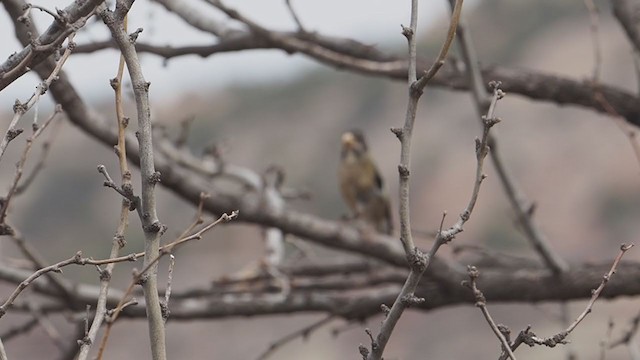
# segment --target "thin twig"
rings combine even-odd
[[[0,159],[2,158],[10,141],[16,138],[22,131],[21,129],[16,129],[16,125],[22,116],[37,103],[40,98],[48,89],[53,81],[57,79],[58,74],[69,57],[75,46],[73,40],[76,33],[72,33],[68,39],[68,46],[56,64],[56,66],[47,79],[42,82],[36,87],[36,90],[25,104],[18,101],[14,104],[14,115],[10,123],[6,133],[0,142]]]
[[[10,236],[11,238],[18,247],[25,257],[31,261],[35,267],[36,270],[46,267],[48,263],[35,247],[30,244],[19,231],[14,228],[7,225],[11,230],[12,234]],[[63,280],[51,272],[48,272],[44,275],[49,279],[60,295],[67,303],[72,305],[75,304],[73,290],[69,284],[64,282]]]
[[[590,21],[590,30],[592,42],[592,46],[594,59],[594,64],[592,74],[592,80],[595,84],[600,82],[600,78],[602,63],[602,50],[599,33],[599,11],[594,1],[595,0],[583,0],[584,4],[587,9],[589,13]]]
[[[8,360],[8,359],[4,346],[2,339],[0,339],[0,360]]]
[[[298,31],[302,33],[307,33],[307,32],[304,27],[297,14],[293,8],[291,4],[291,0],[285,0],[286,6],[290,13],[298,28]]]
[[[271,343],[267,349],[262,353],[258,356],[256,360],[264,360],[268,358],[279,349],[288,343],[300,337],[305,339],[314,331],[333,320],[335,318],[332,314],[309,325],[295,331]]]
[[[65,351],[65,345],[62,341],[62,337],[51,321],[46,315],[41,312],[39,308],[35,303],[31,302],[27,302],[28,307],[29,306],[31,314],[38,322],[45,332],[53,342],[60,350]]]
[[[58,134],[63,122],[57,121],[52,125],[53,127],[48,138],[42,143],[41,147],[42,149],[38,161],[31,171],[18,186],[15,191],[15,195],[19,195],[25,192],[37,177],[44,168],[46,160],[51,151],[52,144],[55,138]]]
[[[7,310],[24,289],[25,289],[36,279],[46,273],[51,272],[60,272],[60,268],[70,264],[81,264],[82,257],[81,252],[77,252],[75,256],[52,265],[42,268],[35,272],[30,276],[26,279],[22,281],[19,285],[12,293],[9,297],[0,307],[0,318],[5,315]]]
[[[603,290],[604,288],[615,272],[618,265],[623,256],[627,251],[633,247],[633,244],[629,245],[625,244],[621,245],[619,254],[615,258],[611,268],[608,273],[604,275],[601,283],[596,289],[592,291],[592,296],[583,312],[579,315],[576,319],[565,331],[567,335],[571,333],[584,319],[592,310],[594,304]]]
[[[504,164],[499,148],[497,134],[494,132],[489,135],[488,144],[491,149],[490,156],[503,189],[516,215],[517,222],[521,227],[526,238],[545,263],[555,274],[560,274],[569,267],[564,260],[553,251],[540,227],[536,224],[533,214],[533,206],[519,189],[513,177]],[[461,18],[458,25],[457,37],[461,54],[466,67],[467,78],[470,83],[471,94],[474,101],[477,113],[481,116],[487,112],[491,103],[491,98],[485,88],[485,81],[483,77],[478,56],[466,23],[465,19]],[[449,0],[452,12],[454,8],[454,0]]]
[[[591,291],[591,297],[587,305],[581,314],[564,330],[556,334],[546,338],[540,338],[533,333],[530,326],[520,332],[518,336],[510,346],[510,350],[515,351],[520,345],[524,343],[530,346],[539,345],[543,345],[549,347],[554,347],[558,345],[567,343],[566,339],[577,326],[585,319],[588,314],[592,312],[594,304],[613,275],[626,251],[630,250],[634,245],[621,244],[620,251],[614,260],[608,272],[603,277],[599,286]],[[508,355],[505,353],[498,358],[502,360],[506,359]]]
[[[429,81],[433,78],[444,64],[447,55],[455,37],[459,21],[460,21],[462,6],[462,1],[456,1],[453,9],[445,42],[444,42],[436,59],[432,65],[418,81],[417,86],[419,88],[424,88]],[[415,67],[416,56],[413,56],[414,61],[414,65],[409,67]],[[415,33],[415,27],[414,29],[414,35]]]
[[[163,316],[166,322],[168,318],[170,313],[169,308],[169,302],[172,290],[172,285],[173,273],[175,265],[175,256],[172,254],[170,254],[170,261],[168,269],[167,286],[165,291],[165,295],[164,302],[161,304],[163,309]]]
[[[0,335],[0,339],[6,342],[16,337],[29,332],[39,324],[38,319],[34,317],[26,322],[15,327],[9,329]]]
[[[126,155],[126,129],[128,125],[129,119],[124,116],[122,96],[122,81],[124,72],[125,62],[123,55],[121,53],[116,76],[110,82],[114,92],[116,116],[116,120],[118,131],[118,142],[114,148],[118,158],[121,177],[121,184],[120,188],[124,190],[131,189],[131,191],[125,191],[126,194],[133,193],[133,187],[131,181],[131,174],[129,170]],[[107,310],[107,301],[112,273],[115,267],[115,262],[109,262],[104,270],[99,269],[100,275],[100,291],[93,320],[80,345],[77,360],[83,360],[87,358],[91,347],[95,340],[105,317]],[[131,200],[125,197],[121,202],[119,222],[113,239],[109,259],[114,259],[118,257],[120,250],[126,245],[125,235],[129,222],[129,216]],[[128,21],[126,15],[123,21],[124,30],[126,33],[128,26]],[[110,178],[103,165],[104,171],[103,175],[109,180]]]
[[[72,264],[83,265],[101,265],[126,261],[133,261],[140,257],[144,256],[144,253],[132,254],[125,256],[118,257],[101,260],[96,260],[89,258],[83,258],[81,252],[77,252],[73,257],[67,259],[46,267],[41,268],[22,281],[19,285],[4,303],[0,307],[0,318],[5,315],[7,310],[13,303],[18,296],[35,280],[41,276],[50,272],[61,272],[61,268]],[[234,211],[229,214],[224,214],[219,218],[195,233],[178,239],[168,244],[164,245],[158,257],[153,260],[154,264],[163,256],[170,253],[176,247],[188,241],[201,239],[203,234],[215,226],[222,222],[227,222],[234,219],[238,216],[238,212]],[[141,278],[151,267],[147,265],[142,271],[138,273],[137,278]]]
[[[130,283],[120,301],[112,313],[108,321],[98,352],[97,359],[101,360],[103,356],[111,331],[113,325],[128,301],[127,299],[133,290],[134,286],[139,283],[145,274],[165,255],[170,254],[174,248],[188,241],[201,239],[203,234],[220,223],[230,221],[238,217],[238,211],[233,211],[230,215],[225,213],[216,220],[192,235],[179,239],[169,244],[165,245],[156,258],[152,259],[151,263],[145,263],[145,265],[141,271],[135,271],[133,279]]]
[[[602,92],[600,90],[600,85],[596,84],[595,87],[594,99],[602,106],[606,113],[612,117],[615,124],[623,133],[628,139],[631,146],[633,150],[637,161],[640,163],[640,144],[638,141],[638,134],[636,128],[624,121],[623,117],[613,108]]]
[[[474,295],[475,301],[475,306],[479,308],[494,333],[502,345],[503,351],[505,351],[512,360],[517,360],[511,349],[511,347],[508,341],[491,316],[487,308],[486,299],[481,291],[477,288],[477,280],[479,276],[479,270],[474,266],[468,266],[468,274],[471,281],[463,283],[463,284],[471,289]]]
[[[57,106],[52,115],[48,118],[42,126],[34,130],[33,134],[27,139],[26,144],[21,157],[18,163],[13,181],[8,193],[3,200],[0,209],[0,224],[4,224],[10,202],[18,187],[19,182],[23,174],[24,168],[34,141],[36,140],[56,117],[60,113],[62,112],[61,107]]]
[[[638,26],[637,15],[636,17],[637,12],[640,7],[635,1],[625,0],[612,0],[610,1],[613,13],[625,32],[635,51],[640,51],[640,29]]]
[[[620,345],[629,343],[637,333],[640,327],[640,311],[631,319],[629,328],[619,339],[614,341],[610,341],[608,344],[608,348],[611,349]]]
[[[609,347],[608,346],[611,342],[611,337],[614,326],[613,318],[609,318],[604,338],[600,340],[600,356],[599,360],[605,360],[606,356],[606,351],[607,351]]]

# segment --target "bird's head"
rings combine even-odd
[[[358,130],[351,130],[344,133],[341,138],[342,144],[342,156],[344,157],[349,154],[353,154],[357,156],[361,156],[367,152],[367,145],[362,132]]]

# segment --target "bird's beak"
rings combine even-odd
[[[355,137],[352,132],[347,132],[342,135],[342,141],[343,147],[349,148],[353,149],[356,145],[357,141]]]

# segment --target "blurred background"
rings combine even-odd
[[[335,220],[347,212],[339,194],[336,175],[341,132],[355,127],[363,129],[390,192],[397,222],[397,167],[400,145],[389,129],[403,124],[407,98],[406,84],[327,68],[303,56],[274,50],[219,54],[205,59],[193,56],[164,60],[146,53],[141,57],[146,79],[151,82],[152,119],[174,130],[186,117],[195,117],[189,145],[197,155],[211,142],[225,143],[228,161],[263,172],[271,163],[284,167],[288,186],[311,190],[312,200],[292,203],[293,208]],[[626,137],[611,118],[584,109],[537,102],[510,94],[498,104],[497,115],[504,120],[495,129],[506,162],[527,196],[537,204],[536,217],[554,249],[571,263],[605,261],[614,257],[621,242],[634,242],[639,236],[640,197],[638,186],[640,166]],[[82,249],[84,256],[107,257],[119,214],[120,198],[102,185],[103,179],[95,170],[98,163],[117,170],[117,160],[111,149],[94,141],[69,123],[63,123],[44,170],[28,193],[14,200],[9,217],[31,243],[44,251],[49,262],[57,262]],[[589,14],[582,0],[517,2],[503,0],[466,1],[463,10],[482,63],[530,69],[586,81],[592,75],[594,63]],[[474,139],[481,131],[470,94],[429,87],[422,99],[414,132],[412,164],[412,225],[417,229],[436,230],[443,210],[455,215],[465,207],[471,192],[475,167]],[[497,358],[498,344],[476,307],[465,306],[427,312],[410,311],[404,314],[385,353],[387,359]],[[169,359],[253,359],[277,338],[321,318],[322,314],[294,315],[167,323]],[[409,25],[409,1],[328,1],[318,2],[292,2],[306,28],[323,34],[350,37],[400,55],[407,50],[400,24]],[[244,269],[264,253],[259,227],[233,223],[209,233],[204,240],[184,247],[178,251],[174,281],[175,291],[209,283],[215,278]],[[479,245],[519,256],[536,257],[514,224],[514,216],[489,161],[484,169],[487,174],[474,215],[454,244],[441,249],[441,256],[450,256],[453,245]],[[582,359],[596,358],[610,318],[620,332],[639,308],[637,299],[599,300],[594,311],[572,336],[572,344],[562,349],[520,348],[517,353],[520,359],[564,359],[569,347]],[[346,326],[338,320],[312,334],[305,343],[298,339],[275,354],[273,359],[358,359],[357,344],[369,342],[363,327],[378,329],[381,317],[373,317],[366,325],[354,324],[334,338],[332,331]],[[116,74],[118,54],[114,49],[73,56],[64,69],[86,101],[113,118],[113,92],[107,81]],[[638,88],[630,45],[605,1],[595,1],[601,10],[599,35],[603,53],[602,82],[637,92]],[[213,37],[192,30],[154,2],[136,1],[129,19],[129,29],[145,28],[139,39],[159,45],[209,44]],[[495,318],[516,332],[530,323],[538,335],[547,336],[561,330],[558,304],[488,304]],[[436,56],[448,24],[446,0],[421,3],[418,52],[426,56]],[[149,358],[145,321],[120,321],[106,355],[108,359]],[[276,30],[296,30],[283,1],[226,1],[249,17]],[[178,234],[189,224],[196,209],[160,187],[159,216],[169,227],[168,238]],[[57,348],[41,329],[5,345],[11,359],[43,359]],[[8,125],[15,99],[27,100],[39,80],[29,74],[0,93],[0,122]],[[21,48],[15,40],[9,19],[5,12],[0,13],[0,55],[2,59]],[[22,140],[13,143],[0,167],[0,189],[9,187]],[[142,249],[142,235],[137,217],[131,216],[126,253]],[[79,44],[106,39],[108,31],[97,21],[75,39]],[[96,273],[86,268],[68,268],[64,275],[77,281],[98,284]],[[113,285],[124,288],[131,279],[131,265],[117,265]],[[3,262],[19,256],[11,243],[3,238],[0,247]],[[609,359],[626,359],[626,350],[622,347],[606,353]],[[49,8],[67,6],[67,1],[35,1]],[[66,337],[73,331],[63,318],[55,320]],[[583,311],[583,301],[571,303],[572,317]],[[43,115],[52,105],[48,98],[38,106]],[[128,96],[129,116],[134,117],[132,96]],[[428,247],[431,239],[418,239],[419,246]],[[0,290],[6,295],[14,287],[2,284]],[[640,259],[635,250],[626,259]],[[40,29],[50,20],[43,16]],[[0,330],[11,324],[3,319]]]

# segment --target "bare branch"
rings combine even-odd
[[[21,22],[25,21],[29,24],[33,21],[28,17],[24,17],[23,10],[26,4],[21,0],[8,0],[2,2],[12,16],[16,30],[16,34],[22,43],[28,43],[23,50],[10,56],[4,63],[0,64],[0,91],[26,73],[28,69],[32,69],[45,60],[73,33],[77,32],[85,23],[95,9],[104,0],[91,0],[83,2],[73,2],[63,10],[57,11],[59,15],[42,35],[33,40],[25,31],[18,31],[18,27],[24,26]]]
[[[4,345],[2,341],[2,339],[0,339],[0,360],[8,360],[8,358],[5,350]]]
[[[293,7],[291,4],[291,0],[285,0],[285,3],[293,19],[298,27],[298,31],[303,33],[307,32],[304,27]]]
[[[167,284],[165,292],[164,302],[161,304],[163,311],[163,316],[165,323],[168,318],[170,313],[169,306],[169,300],[171,295],[172,287],[173,272],[175,265],[175,256],[172,254],[170,254],[170,261],[168,271]]]
[[[60,272],[60,268],[70,264],[80,264],[82,261],[81,252],[77,252],[75,256],[52,265],[42,268],[35,272],[30,276],[26,279],[22,281],[9,297],[0,307],[0,318],[5,315],[8,308],[12,305],[15,300],[22,292],[25,289],[35,280],[39,277],[49,272]]]
[[[0,339],[5,342],[6,342],[21,335],[29,332],[39,324],[38,318],[31,318],[31,319],[17,326],[10,328],[6,331],[0,335]]]
[[[559,274],[567,270],[568,264],[552,250],[544,234],[535,221],[532,210],[534,205],[529,202],[518,186],[514,178],[505,165],[498,147],[498,137],[495,131],[489,135],[488,144],[491,149],[490,155],[503,189],[516,215],[517,220],[527,239],[546,264],[554,273]],[[480,116],[488,111],[492,100],[485,90],[485,82],[480,67],[480,63],[465,21],[461,19],[458,25],[457,37],[462,57],[466,66],[466,74],[469,80],[471,93],[477,112]],[[454,0],[448,0],[453,12],[454,6]]]
[[[129,222],[129,212],[132,205],[140,209],[140,198],[133,196],[133,187],[131,181],[131,174],[129,170],[126,155],[126,130],[129,120],[124,115],[121,87],[125,64],[124,58],[121,54],[116,75],[110,82],[115,94],[116,121],[118,130],[118,142],[115,147],[116,153],[118,157],[121,176],[121,188],[125,197],[122,201],[121,205],[119,222],[112,243],[109,259],[114,259],[118,257],[119,252],[126,244],[125,235]],[[87,332],[81,344],[77,359],[82,360],[87,358],[91,346],[95,341],[98,332],[105,318],[107,310],[107,302],[111,278],[116,262],[109,262],[104,270],[99,268],[100,276],[100,291],[91,327]],[[104,172],[102,172],[112,188],[119,191],[111,179],[104,166],[100,167]],[[126,15],[123,21],[125,33],[127,30],[127,20]]]
[[[223,214],[220,218],[206,226],[197,232],[186,237],[178,239],[171,243],[164,246],[161,252],[159,250],[157,256],[148,262],[146,260],[142,270],[140,271],[135,270],[134,273],[133,279],[110,317],[101,343],[99,349],[97,358],[101,360],[113,325],[123,309],[127,306],[128,302],[127,298],[131,293],[135,285],[140,283],[150,269],[157,267],[157,263],[164,255],[169,254],[176,247],[188,241],[201,239],[202,235],[203,234],[220,223],[230,221],[234,219],[239,215],[237,211],[230,214]],[[145,251],[145,261],[147,254]],[[156,291],[156,297],[158,294]]]
[[[640,312],[631,319],[629,329],[617,340],[608,342],[608,348],[611,349],[620,345],[626,344],[630,342],[637,333],[640,326]]]
[[[76,33],[72,33],[69,37],[69,44],[62,56],[57,62],[55,67],[48,77],[36,87],[36,90],[27,101],[26,103],[20,103],[17,99],[14,105],[14,115],[10,123],[6,133],[0,142],[0,159],[2,158],[10,141],[16,138],[23,130],[15,128],[20,118],[34,106],[39,100],[41,95],[43,95],[49,88],[54,80],[56,80],[64,64],[69,57],[75,45],[74,44],[73,39]]]
[[[577,326],[585,319],[588,314],[592,312],[594,303],[599,297],[613,275],[615,274],[619,264],[626,251],[630,250],[634,245],[621,244],[620,251],[614,260],[608,272],[602,278],[600,285],[595,289],[591,289],[591,297],[587,305],[583,311],[566,329],[559,333],[547,338],[542,338],[538,337],[531,331],[529,327],[522,331],[510,346],[510,350],[515,350],[520,344],[524,343],[530,346],[537,345],[542,345],[550,347],[554,347],[559,344],[567,344],[566,339]],[[499,359],[506,359],[504,353]]]
[[[409,28],[403,27],[403,35],[408,39],[409,53],[409,73],[408,77],[409,97],[403,129],[391,129],[401,142],[400,163],[398,167],[399,174],[400,228],[400,237],[410,268],[410,272],[402,289],[392,306],[386,313],[386,317],[375,340],[371,336],[371,353],[365,353],[360,346],[362,357],[371,360],[380,360],[393,331],[403,312],[409,306],[421,303],[424,299],[415,297],[415,290],[423,274],[429,265],[439,246],[434,244],[431,252],[426,256],[414,246],[411,231],[409,197],[409,183],[411,160],[411,146],[412,134],[416,116],[418,102],[428,81],[435,75],[441,66],[437,63],[418,80],[417,75],[417,65],[416,61],[417,43],[418,0],[411,0],[411,20]],[[457,0],[445,41],[438,57],[442,63],[448,51],[453,40],[461,12],[462,0]],[[481,161],[478,164],[481,169]],[[435,244],[439,244],[438,238]]]
[[[281,49],[289,53],[302,53],[318,61],[340,69],[406,81],[409,61],[405,58],[382,53],[371,46],[349,39],[330,37],[307,33],[302,35],[298,33],[271,31],[252,22],[248,26],[262,35],[257,36],[251,32],[225,28],[228,34],[221,37],[220,43],[209,46],[197,46],[177,48],[149,45],[140,46],[140,51],[150,51],[166,58],[190,54],[207,56],[224,51],[236,51],[252,49]],[[568,104],[588,107],[602,113],[607,113],[600,103],[593,99],[593,87],[583,81],[522,69],[512,69],[500,66],[493,65],[481,69],[483,79],[502,81],[502,90],[514,94],[519,94],[535,100],[548,101],[561,105]],[[635,95],[616,87],[602,86],[603,93],[608,102],[631,124],[640,125],[640,103]],[[206,17],[188,3],[163,0],[159,1],[168,9],[198,29],[215,34],[219,34],[219,29],[214,31],[204,24],[216,21]],[[443,69],[429,82],[434,86],[440,86],[456,90],[469,90],[470,86],[465,73],[461,73],[452,67]],[[108,41],[85,47],[80,51],[93,51],[110,46]],[[431,65],[424,59],[418,59],[419,72],[426,71]],[[209,1],[216,6],[222,6],[217,1]],[[240,21],[246,23],[247,19],[243,17]],[[234,12],[233,16],[242,16]],[[485,89],[490,90],[484,82]]]
[[[592,75],[592,80],[595,84],[600,82],[600,78],[602,63],[602,49],[600,41],[599,26],[599,11],[594,1],[595,0],[584,0],[584,3],[589,13],[590,21],[590,30],[592,41],[592,45],[594,57],[594,63]]]
[[[153,259],[159,258],[160,237],[164,231],[164,227],[158,219],[156,207],[155,186],[160,180],[160,173],[155,170],[152,138],[151,113],[148,94],[150,84],[144,78],[139,60],[134,46],[135,38],[131,38],[124,30],[124,19],[133,1],[129,2],[117,2],[115,12],[112,12],[103,4],[98,7],[99,15],[110,30],[112,36],[118,45],[126,64],[132,83],[135,97],[138,120],[138,130],[137,135],[140,155],[141,185],[141,218],[142,226],[145,236],[145,268],[150,268],[144,279],[143,286],[148,314],[149,333],[153,360],[166,360],[165,331],[157,285],[157,263]]]
[[[16,167],[16,173],[8,193],[3,199],[2,203],[0,206],[0,225],[6,225],[5,222],[8,209],[12,198],[17,191],[19,183],[24,171],[24,167],[28,158],[31,149],[34,142],[56,117],[62,110],[58,105],[56,109],[40,128],[34,129],[33,134],[27,139],[26,144],[21,157]]]
[[[477,268],[473,266],[469,266],[468,271],[470,282],[464,284],[471,289],[474,295],[475,301],[475,306],[479,308],[494,333],[502,345],[502,348],[512,360],[516,360],[516,358],[512,351],[509,343],[502,332],[492,318],[487,308],[486,300],[482,292],[478,289],[476,281],[479,276],[479,272]]]
[[[610,0],[614,15],[624,30],[629,40],[635,49],[635,51],[640,51],[640,25],[635,17],[635,15],[639,9],[637,3],[626,0]]]
[[[328,323],[334,319],[334,317],[330,315],[319,320],[311,324],[293,332],[271,343],[267,349],[261,354],[257,358],[257,360],[264,360],[268,358],[280,348],[292,341],[300,337],[304,339],[308,338],[311,333],[321,327]]]

